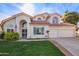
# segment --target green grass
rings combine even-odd
[[[1,42],[0,40],[0,56],[7,56],[5,55],[9,56],[7,55],[12,56],[64,56],[64,54],[52,44],[48,41],[37,41],[23,42]]]

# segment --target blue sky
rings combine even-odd
[[[12,15],[22,12],[24,12],[30,15],[34,15],[46,12],[49,13],[55,13],[56,12],[62,15],[63,15],[66,10],[72,11],[76,11],[79,12],[79,4],[75,3],[25,3],[27,4],[23,3],[0,3],[0,20],[4,19],[11,16]]]

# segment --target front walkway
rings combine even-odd
[[[19,39],[21,40],[16,40],[19,41],[47,41],[49,39]]]
[[[50,39],[49,41],[56,45],[64,54],[68,56],[73,56],[71,55],[75,56],[79,56],[79,39],[73,38],[62,38],[58,39]]]

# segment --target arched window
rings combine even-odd
[[[38,18],[38,21],[41,21],[41,18]]]
[[[58,24],[58,17],[53,17],[52,22],[54,24]]]
[[[27,22],[23,22],[22,25],[23,28]]]

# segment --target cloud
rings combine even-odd
[[[24,4],[25,3],[21,4],[11,4],[11,6],[13,6],[14,9],[14,7],[18,8],[13,10],[7,9],[9,10],[12,12],[7,14],[6,12],[5,14],[5,11],[8,12],[5,10],[3,8],[4,12],[2,13],[0,13],[0,20],[1,20],[5,19],[11,16],[12,15],[22,12],[24,12],[30,15],[33,15],[35,12],[35,5],[33,4],[28,3]],[[2,8],[5,6],[4,4]],[[12,8],[12,7],[9,7],[10,8]],[[8,7],[8,4],[7,6]],[[8,8],[5,8],[6,9]]]
[[[63,15],[66,10],[72,11],[76,11],[79,12],[79,4],[57,4],[59,3],[55,4],[49,4],[51,3],[47,4],[49,3],[45,4],[46,3],[43,4],[39,3],[41,4],[28,3],[24,4],[26,3],[13,3],[9,4],[0,4],[0,9],[1,7],[0,12],[0,20],[6,18],[10,16],[21,12],[25,12],[27,14],[34,16],[34,15],[46,12],[51,13],[55,13],[56,12]],[[74,7],[74,8],[73,9],[73,7]]]
[[[34,4],[26,3],[28,4],[24,4],[21,6],[19,6],[19,9],[23,12],[28,13],[26,14],[33,15],[35,12],[35,8]]]
[[[8,15],[6,14],[0,13],[0,21],[2,21],[2,20],[7,18],[11,16],[12,15]]]
[[[54,12],[59,13],[61,13],[59,12],[61,11],[56,8],[48,7],[44,7],[41,11],[41,13],[47,12],[50,13],[56,13]]]

